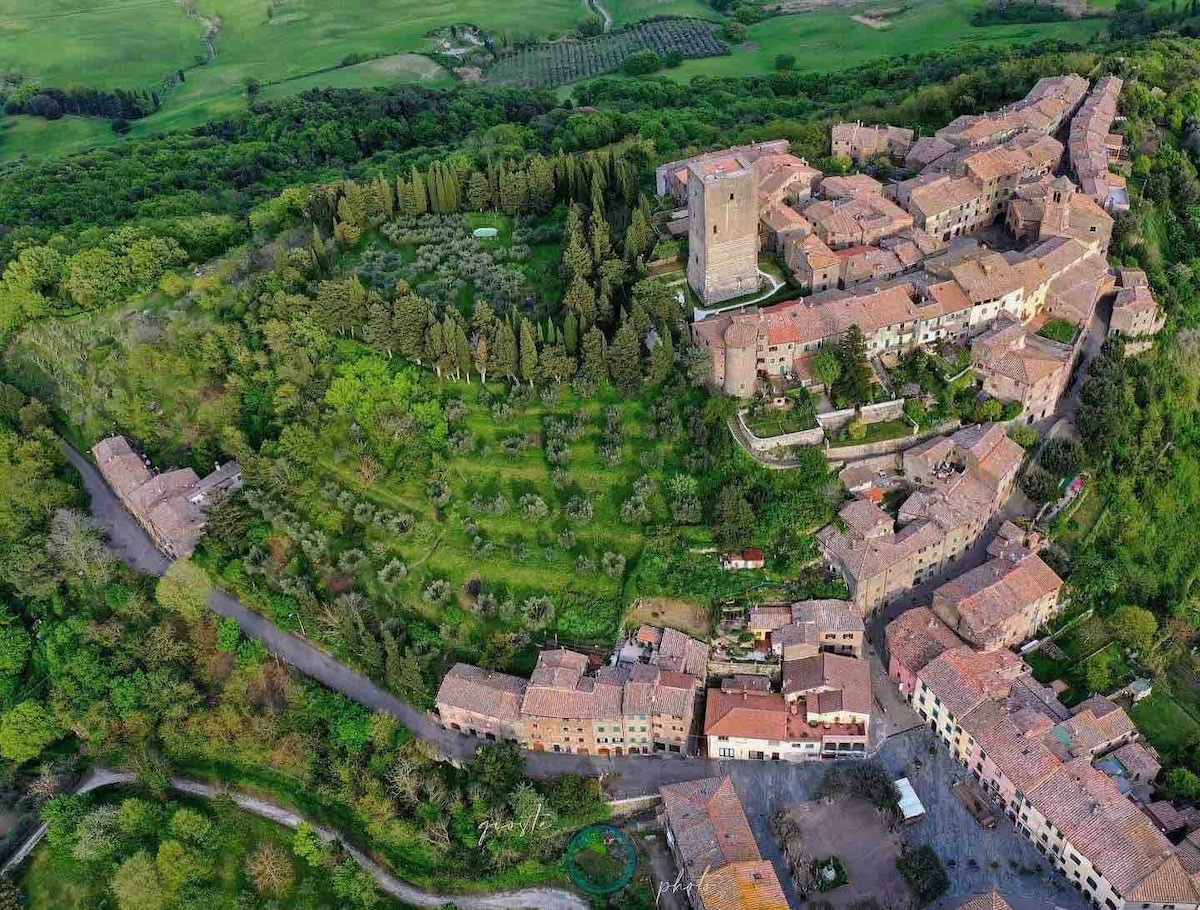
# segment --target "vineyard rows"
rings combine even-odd
[[[661,57],[675,49],[686,59],[719,56],[730,53],[727,45],[717,37],[711,23],[695,19],[662,19],[643,22],[585,41],[567,40],[523,50],[501,57],[488,71],[488,80],[491,84],[534,88],[553,87],[620,70],[629,56],[642,50],[651,50]]]

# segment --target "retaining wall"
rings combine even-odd
[[[954,429],[959,425],[959,421],[953,421],[936,428],[929,429],[906,437],[863,444],[827,448],[827,459],[832,463],[853,461],[902,451],[915,446],[935,436],[941,435]]]
[[[778,681],[780,677],[780,665],[778,661],[771,663],[763,662],[715,661],[710,659],[708,663],[708,674],[710,678],[720,678],[732,676],[736,674],[747,675],[761,675],[769,677],[772,681]]]
[[[826,430],[833,429],[838,429],[849,423],[856,415],[856,408],[848,408],[839,410],[817,413],[816,418],[819,425]]]
[[[862,420],[867,424],[877,423],[900,418],[904,413],[905,398],[899,398],[888,401],[864,406],[860,409]]]
[[[768,438],[761,438],[754,435],[747,426],[742,412],[738,414],[738,419],[747,443],[754,452],[761,453],[797,445],[808,446],[821,444],[824,440],[824,431],[820,426],[810,429]]]

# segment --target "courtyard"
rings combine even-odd
[[[813,892],[809,898],[825,900],[836,910],[848,907],[857,900],[872,896],[885,906],[907,906],[909,891],[894,863],[901,854],[902,835],[889,831],[884,820],[872,805],[850,797],[829,801],[822,799],[800,804],[789,809],[788,814],[799,826],[810,854],[817,861],[836,856],[846,873],[847,883],[820,894]]]

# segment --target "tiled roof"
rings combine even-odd
[[[837,703],[827,702],[821,712],[836,710],[867,715],[871,714],[872,700],[870,669],[867,661],[848,656],[829,653],[821,653],[808,657],[783,661],[782,674],[784,696],[799,695],[821,689],[832,690],[841,694]]]
[[[1110,757],[1115,758],[1126,770],[1130,775],[1151,780],[1155,778],[1161,769],[1161,764],[1142,743],[1133,742],[1125,744],[1113,752]]]
[[[435,700],[438,705],[447,705],[502,720],[514,721],[519,719],[521,703],[528,683],[522,678],[501,673],[488,671],[463,663],[458,663],[444,676]]]
[[[732,863],[706,875],[701,886],[699,895],[705,910],[788,910],[789,905],[773,867],[768,861],[761,861]]]
[[[946,650],[963,646],[964,642],[927,607],[918,607],[906,611],[888,625],[885,632],[887,652],[898,664],[913,674],[919,674],[930,661]]]
[[[934,591],[934,598],[942,598],[954,605],[965,628],[980,638],[987,638],[989,632],[1043,597],[1062,588],[1062,581],[1038,555],[1029,555],[1015,562],[1004,558],[993,559],[954,578]]]
[[[659,791],[663,801],[663,809],[682,861],[691,879],[695,881],[707,870],[717,870],[731,863],[754,862],[761,860],[757,844],[731,779],[728,775],[722,778],[711,778],[664,786]]]
[[[1014,910],[1009,903],[996,891],[992,891],[985,894],[979,895],[959,905],[958,910]]]
[[[850,601],[831,599],[821,599],[795,602],[791,607],[793,623],[802,624],[814,624],[820,632],[862,632],[865,628],[862,615],[858,607]]]
[[[1042,785],[1061,767],[1061,763],[1051,750],[1037,738],[1026,736],[1014,722],[1005,707],[997,701],[986,699],[966,715],[956,715],[962,728],[970,734],[1015,787],[1028,793]]]
[[[983,652],[965,646],[947,650],[930,661],[918,676],[955,716],[961,718],[986,700],[1006,695],[1010,689],[1012,680],[1020,672],[1021,661],[1014,653],[1003,649]]]
[[[790,607],[782,606],[757,606],[749,608],[748,627],[754,629],[767,629],[772,630],[780,628],[791,623],[792,619],[792,612]]]
[[[950,269],[951,274],[972,302],[981,302],[1000,298],[1024,288],[1024,279],[1000,253],[986,252],[981,255],[964,261]]]
[[[838,199],[851,198],[863,195],[881,196],[883,191],[883,185],[878,181],[864,174],[854,174],[846,176],[831,176],[823,179],[820,186],[822,194],[831,199]]]
[[[783,740],[787,738],[787,711],[782,694],[778,693],[748,691],[728,692],[718,688],[708,688],[706,695],[706,705],[704,719],[704,734],[768,740]]]
[[[838,514],[852,532],[863,538],[878,536],[882,532],[890,533],[894,528],[895,520],[869,499],[854,499],[847,503],[839,510]]]
[[[708,645],[677,630],[670,628],[665,628],[659,647],[650,660],[664,670],[676,671],[702,678],[707,674]]]

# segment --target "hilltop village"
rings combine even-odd
[[[541,652],[530,680],[459,663],[444,677],[434,711],[445,728],[538,750],[605,757],[659,753],[723,760],[803,762],[868,756],[880,745],[880,687],[885,678],[970,776],[979,790],[1094,907],[1164,908],[1200,905],[1200,830],[1173,845],[1160,821],[1174,809],[1151,795],[1161,765],[1120,705],[1100,695],[1067,709],[1056,690],[1036,682],[1019,649],[1062,609],[1062,580],[1042,555],[1046,542],[1028,521],[1009,521],[1005,511],[1027,456],[1006,425],[1052,420],[1070,383],[1100,301],[1113,301],[1107,331],[1126,336],[1134,353],[1165,323],[1142,272],[1107,266],[1115,214],[1129,207],[1123,178],[1108,167],[1123,154],[1121,136],[1110,134],[1122,81],[1068,76],[1041,79],[1023,100],[995,112],[958,118],[929,137],[884,125],[834,124],[830,148],[863,167],[882,160],[909,176],[882,182],[864,173],[827,177],[778,140],[708,153],[658,167],[657,191],[677,203],[670,230],[688,237],[686,278],[698,301],[692,335],[710,360],[712,389],[742,399],[779,394],[781,383],[820,389],[811,364],[818,351],[858,326],[872,355],[951,343],[970,347],[970,366],[984,395],[1017,405],[1013,422],[983,422],[922,440],[841,471],[850,498],[816,538],[826,568],[847,585],[849,597],[750,607],[743,623],[760,661],[740,669],[714,657],[710,644],[673,629],[641,624],[605,658],[558,648]],[[662,787],[662,818],[675,859],[689,883],[716,875],[722,886],[691,898],[697,907],[787,907],[776,872],[760,855],[734,784],[728,776]],[[778,253],[807,296],[760,307],[760,253]],[[1037,334],[1050,320],[1064,320],[1077,330],[1071,344]],[[884,653],[877,658],[867,644],[869,623],[880,623]],[[886,491],[903,493],[891,512],[881,505]],[[978,906],[1008,906],[995,894]],[[872,660],[884,662],[873,683]]]

